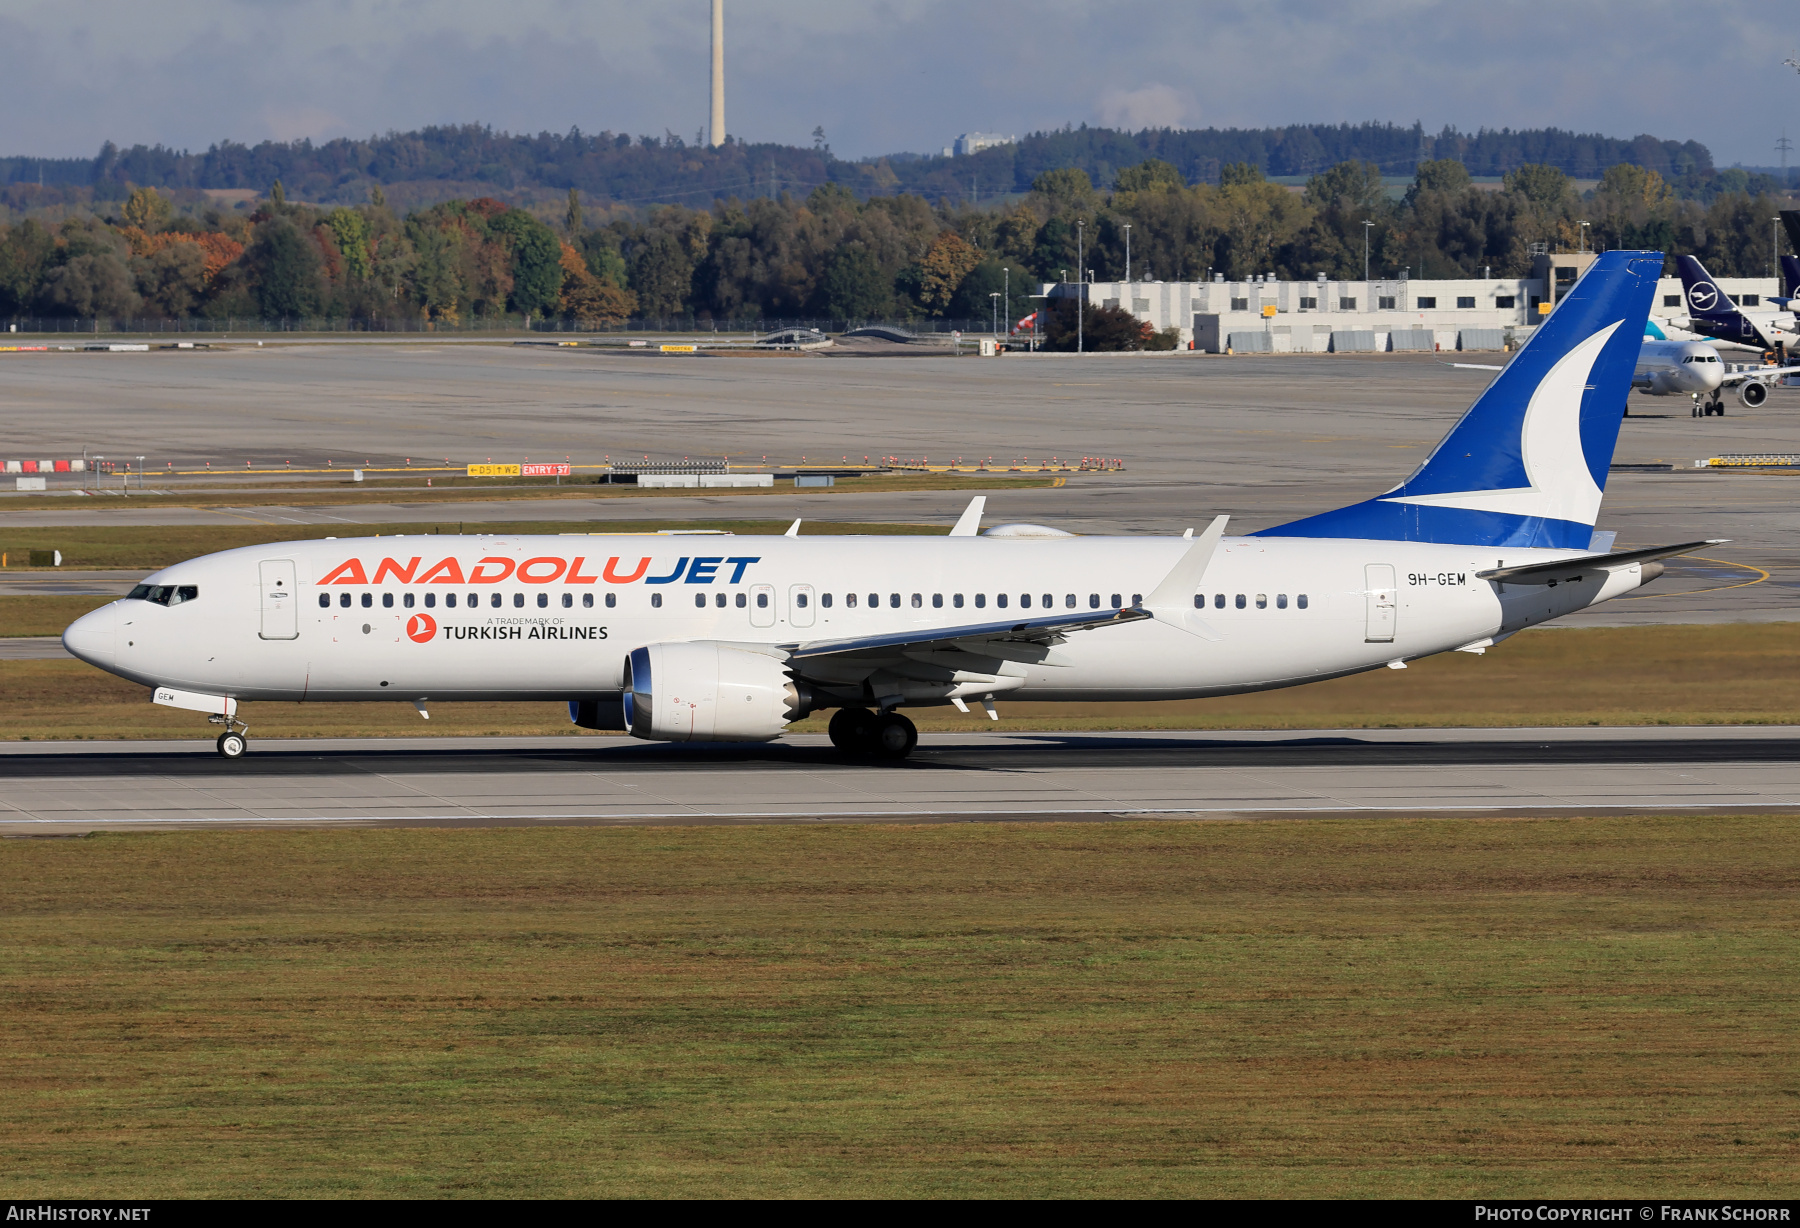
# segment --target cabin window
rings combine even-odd
[[[934,593],[932,597],[932,607],[935,609],[941,609],[944,605],[944,599],[942,593]]]
[[[829,593],[821,594],[821,605],[825,608],[831,608],[833,604],[833,596]]]
[[[728,603],[727,595],[723,592],[715,593],[714,604],[716,608],[725,608]]]
[[[593,608],[594,602],[594,594],[590,592],[582,594],[582,608],[589,609]]]
[[[1268,599],[1266,594],[1258,593],[1255,598],[1255,604],[1257,609],[1266,609],[1268,605]]]
[[[1122,599],[1120,594],[1115,593],[1110,595],[1110,604],[1112,608],[1117,609],[1122,608]]]
[[[1008,595],[1004,593],[996,594],[995,601],[997,608],[1004,609],[1008,607],[1009,599]]]
[[[1031,608],[1032,600],[1031,595],[1027,593],[1021,594],[1019,600],[1020,608],[1025,609]]]
[[[651,594],[651,604],[652,608],[661,608],[663,601],[663,595],[659,592]]]
[[[706,595],[702,593],[695,595],[694,605],[698,608],[704,609],[706,605]]]
[[[900,608],[901,604],[901,594],[897,592],[890,594],[889,604],[891,608]]]
[[[1457,299],[1457,309],[1473,309],[1476,305],[1476,301],[1474,296],[1459,296]]]
[[[321,593],[319,597],[319,604],[321,608],[328,608],[330,604],[330,595],[326,593]],[[138,586],[141,587],[149,587],[147,586]]]
[[[986,604],[986,594],[977,593],[974,598],[974,604],[976,608],[985,608]]]
[[[1235,595],[1234,607],[1241,610],[1246,608],[1246,596],[1240,593]]]
[[[131,590],[126,599],[142,600],[167,606],[177,605],[198,599],[198,586],[179,586],[138,584]],[[329,605],[329,595],[323,595],[322,605]]]
[[[490,608],[501,608],[503,604],[503,597],[501,593],[496,592],[491,594],[490,603]]]
[[[922,608],[923,604],[922,598],[922,594],[918,593],[912,594],[910,603],[913,608]]]
[[[454,592],[445,594],[445,603],[447,608],[455,609],[457,605],[457,596]],[[434,595],[427,593],[427,608],[432,608]]]
[[[549,594],[540,591],[537,595],[537,607],[541,609],[549,607]]]
[[[1296,600],[1297,608],[1303,610],[1308,608],[1308,596],[1305,594],[1298,594]]]
[[[954,607],[959,609],[964,607],[964,596],[960,593],[955,593],[952,598],[952,603]]]
[[[794,598],[796,606],[803,609],[809,605],[809,599],[807,593],[801,592],[796,594]],[[915,604],[917,604],[916,594],[915,596]]]
[[[858,595],[852,592],[847,594],[845,599],[847,608],[856,608],[858,604]]]
[[[375,593],[364,593],[362,596],[362,607],[366,610],[374,606],[375,602]]]
[[[1288,606],[1288,596],[1285,593],[1276,595],[1276,609],[1286,609]]]
[[[605,606],[608,608],[616,608],[616,594],[611,592],[605,593]],[[591,594],[588,594],[587,597],[591,598]]]
[[[1054,603],[1054,599],[1053,594],[1043,594],[1041,603],[1043,608],[1048,609],[1053,607]]]
[[[740,592],[735,595],[735,604],[736,608],[743,609],[747,607],[747,594]]]
[[[1203,594],[1195,594],[1193,603],[1195,608],[1198,609],[1204,608],[1205,604],[1205,599]]]
[[[408,592],[403,595],[402,600],[403,607],[409,609],[414,608],[415,602],[415,594]]]
[[[382,607],[390,609],[394,607],[394,595],[390,592],[382,593]]]
[[[340,608],[350,608],[352,604],[352,596],[349,592],[340,593],[339,602]]]
[[[1131,604],[1133,608],[1141,607],[1143,600],[1142,595],[1134,593],[1132,596]]]
[[[564,592],[561,596],[561,604],[562,608],[568,609],[573,607],[574,594]]]
[[[1070,593],[1066,595],[1065,602],[1066,608],[1075,609],[1077,605],[1077,598],[1075,593]]]
[[[756,595],[756,604],[758,609],[767,609],[769,606],[769,594],[765,592],[758,592]]]
[[[523,608],[525,605],[525,596],[522,592],[514,594],[513,602],[514,608]]]
[[[1219,593],[1214,595],[1213,603],[1215,608],[1221,609],[1225,608],[1227,600],[1227,595],[1223,593]]]
[[[880,599],[879,594],[873,593],[869,593],[868,598],[867,607],[872,609],[880,607]]]

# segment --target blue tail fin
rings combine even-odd
[[[1377,498],[1264,531],[1267,536],[1370,539],[1519,547],[1586,548],[1592,533],[1663,258],[1658,252],[1615,251],[1603,254],[1413,475],[1399,486]]]
[[[1800,289],[1800,257],[1789,255],[1781,255],[1780,260],[1781,274],[1780,281],[1782,298],[1791,300],[1796,297],[1796,291]]]

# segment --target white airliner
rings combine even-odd
[[[128,597],[78,619],[63,636],[74,656],[153,688],[155,702],[209,714],[226,757],[244,753],[242,703],[335,701],[443,702],[565,700],[576,724],[658,740],[766,741],[809,712],[835,707],[830,736],[847,753],[896,758],[911,752],[918,734],[900,708],[977,702],[994,716],[996,700],[1150,700],[1256,692],[1387,667],[1448,650],[1479,652],[1517,631],[1631,591],[1662,572],[1655,560],[1704,543],[1608,553],[1593,528],[1661,259],[1660,253],[1607,252],[1409,479],[1381,496],[1247,537],[1224,537],[1225,516],[1194,537],[1080,537],[1025,526],[979,536],[979,499],[947,537],[400,536],[262,545],[197,558],[154,573]]]

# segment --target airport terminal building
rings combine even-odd
[[[1312,281],[1283,281],[1271,276],[1248,281],[1176,282],[1094,282],[1088,287],[1091,304],[1125,308],[1157,330],[1178,327],[1182,347],[1218,354],[1498,350],[1524,342],[1548,307],[1570,288],[1593,259],[1593,253],[1543,255],[1534,262],[1534,277],[1439,280],[1409,278],[1339,281],[1320,276]],[[1776,278],[1716,278],[1717,284],[1742,307],[1756,309],[1779,290]],[[1685,316],[1679,279],[1665,276],[1659,284],[1652,316]],[[1041,292],[1052,298],[1076,296],[1080,287],[1065,283],[1044,285]]]

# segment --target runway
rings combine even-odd
[[[0,835],[17,836],[215,826],[445,826],[1106,820],[1440,815],[1470,817],[1628,812],[1800,810],[1800,726],[1600,729],[1287,731],[1270,733],[1006,733],[924,736],[914,759],[898,764],[846,763],[817,735],[757,746],[647,744],[620,737],[528,739],[467,738],[259,742],[245,761],[226,762],[205,741],[0,745]]]

